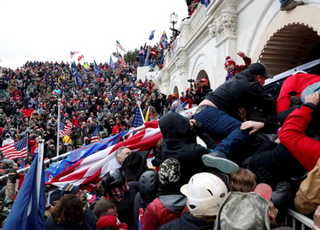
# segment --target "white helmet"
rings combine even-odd
[[[189,181],[189,183],[181,187],[181,191],[187,198],[187,206],[190,212],[195,215],[199,215],[212,216],[217,215],[219,208],[221,204],[225,199],[227,197],[228,191],[226,186],[222,180],[216,176],[210,173],[198,173],[193,176]]]

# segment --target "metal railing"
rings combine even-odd
[[[305,230],[312,229],[313,221],[313,220],[299,213],[294,211],[291,209],[287,209],[286,212],[285,221],[285,225],[288,226],[292,227],[295,230]]]

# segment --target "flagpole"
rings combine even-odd
[[[61,104],[61,100],[59,97],[58,102],[58,113],[57,128],[57,147],[56,145],[57,156],[59,156],[59,142],[60,126],[60,112],[61,114],[60,110]]]
[[[40,194],[40,187],[42,180],[41,182],[43,168],[43,164],[44,150],[44,140],[39,137],[38,153],[37,160],[37,171],[36,175],[37,179],[36,178],[37,187],[36,185],[37,193],[37,204],[39,204]]]

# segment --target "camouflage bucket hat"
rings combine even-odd
[[[171,183],[176,183],[180,181],[181,176],[180,169],[180,165],[179,161],[173,158],[168,158],[170,159],[166,159],[159,167],[159,180],[162,185],[165,185]]]

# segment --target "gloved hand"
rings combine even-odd
[[[196,121],[193,126],[193,130],[197,136],[201,136],[205,131],[204,127],[203,126],[202,122]]]

